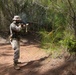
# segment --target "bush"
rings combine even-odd
[[[70,53],[76,53],[76,40],[69,40],[67,44],[69,46],[67,48]]]
[[[60,46],[60,45],[59,41],[62,40],[63,33],[61,32],[60,31],[60,30],[53,31],[53,30],[50,32],[48,32],[44,30],[43,30],[39,32],[41,35],[41,44],[42,48],[50,49],[48,48],[54,49],[59,46]]]

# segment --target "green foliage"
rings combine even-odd
[[[63,37],[63,32],[61,32],[61,27],[60,27],[55,30],[57,31],[54,31],[48,32],[44,30],[40,31],[41,37],[41,43],[42,47],[47,49],[52,48],[53,49],[54,47],[54,49],[59,46],[60,46],[59,40],[60,41]]]
[[[72,53],[74,53],[75,52],[76,54],[76,40],[72,39],[73,40],[68,41],[67,45],[69,46],[67,47],[69,52]]]
[[[68,52],[72,54],[72,53],[76,53],[76,42],[73,32],[73,30],[72,30],[68,28],[64,31],[64,35],[62,40],[58,42],[65,47],[66,49],[67,47]]]
[[[41,42],[42,45],[46,45],[48,41],[49,43],[50,41],[50,36],[49,36],[47,31],[44,30],[39,32],[41,36],[41,40],[42,44]]]

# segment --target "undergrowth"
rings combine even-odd
[[[41,47],[46,50],[46,52],[50,53],[51,55],[52,53],[52,57],[56,57],[54,58],[61,56],[62,56],[63,53],[74,54],[76,54],[76,39],[75,41],[74,36],[69,32],[68,34],[66,31],[62,32],[61,33],[58,29],[55,33],[55,31],[48,32],[44,30],[42,30],[41,32],[40,30],[41,38]]]

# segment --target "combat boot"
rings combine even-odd
[[[14,62],[14,69],[19,70],[20,70],[20,67],[16,64],[18,64],[18,62]]]

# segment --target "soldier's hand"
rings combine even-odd
[[[22,27],[21,23],[20,25],[19,23],[19,27]]]
[[[26,25],[23,25],[24,28]]]
[[[30,25],[28,24],[27,22],[26,26]]]

